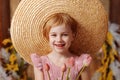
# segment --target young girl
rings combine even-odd
[[[77,22],[72,18],[68,15],[63,13],[56,13],[58,14],[53,14],[47,22],[44,27],[43,35],[47,38],[52,49],[52,50],[48,55],[39,57],[37,54],[32,54],[31,57],[32,61],[34,66],[35,80],[68,80],[78,80],[77,78],[80,71],[82,67],[84,67],[85,63],[84,65],[83,61],[86,60],[87,67],[90,63],[92,58],[91,58],[89,54],[83,54],[80,56],[78,56],[70,51],[70,47],[76,36]]]
[[[13,44],[18,53],[20,54],[22,58],[34,66],[35,80],[80,80],[81,72],[83,72],[84,70],[84,74],[82,73],[82,79],[87,80],[85,76],[83,76],[86,72],[85,72],[84,68],[90,64],[92,57],[88,54],[84,54],[87,53],[91,53],[91,54],[95,53],[100,49],[102,45],[105,40],[107,31],[107,17],[106,12],[99,0],[21,0],[21,1],[16,10],[12,19],[11,27],[10,31]]]

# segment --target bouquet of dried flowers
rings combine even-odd
[[[4,40],[3,40],[2,44],[3,48],[1,48],[0,61],[1,65],[0,63],[0,73],[1,77],[0,75],[0,80],[3,78],[3,80],[29,80],[27,79],[27,75],[26,71],[28,67],[28,65],[18,54],[12,44],[11,40],[9,38]]]
[[[67,76],[66,76],[66,80],[71,80],[71,78],[70,78],[70,71],[72,66],[74,66],[74,58],[73,57],[70,58],[68,62],[69,67],[66,67],[66,64],[63,65],[63,66],[61,67],[62,75],[60,80],[63,80],[64,75],[65,76],[64,73],[67,70]],[[83,71],[89,65],[89,61],[86,59],[83,60],[82,67],[75,80],[79,80],[79,79]],[[49,70],[50,70],[49,64],[46,63],[44,66],[45,70],[47,71],[47,75],[48,75],[48,80],[51,80],[50,73],[49,73]],[[68,69],[68,70],[67,70]],[[57,79],[58,80],[58,79]]]

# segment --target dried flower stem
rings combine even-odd
[[[60,80],[63,80],[64,74],[64,72],[62,72],[62,79]]]
[[[86,66],[84,64],[78,75],[76,79],[77,80],[79,80],[79,78],[81,74],[85,68]]]
[[[51,80],[49,71],[47,71],[48,76],[48,80]]]
[[[64,74],[64,73],[66,70],[66,64],[64,63],[65,64],[61,67],[62,73],[62,75],[61,80],[63,80]]]
[[[69,66],[67,75],[66,80],[70,80],[69,79],[70,68]]]

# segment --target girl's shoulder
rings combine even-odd
[[[43,55],[45,56],[40,56],[41,62],[47,62],[48,60],[47,55]]]

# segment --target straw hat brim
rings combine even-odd
[[[105,11],[103,6],[102,5],[99,0],[22,0],[18,6],[16,10],[12,19],[11,27],[10,32],[11,30],[11,38],[13,42],[13,44],[18,53],[29,63],[31,64],[30,54],[35,53],[39,54],[40,55],[44,55],[48,54],[51,50],[48,42],[43,36],[43,26],[50,15],[57,13],[66,13],[70,15],[72,17],[78,22],[80,26],[78,28],[77,36],[72,46],[73,51],[77,52],[78,53],[94,53],[98,51],[101,47],[105,40],[106,36],[108,23],[106,11]]]

